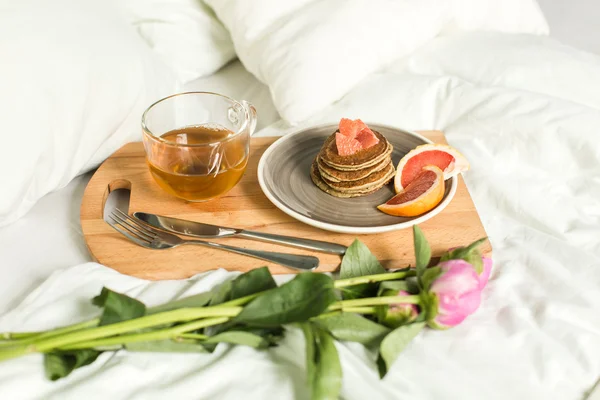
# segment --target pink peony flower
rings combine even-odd
[[[438,266],[441,268],[441,273],[431,285],[430,292],[437,297],[437,314],[433,320],[429,322],[430,326],[437,329],[446,329],[458,325],[469,315],[478,309],[481,301],[482,278],[484,275],[487,282],[488,274],[483,273],[481,278],[471,264],[460,259],[441,262]],[[491,262],[490,265],[488,272],[491,268]]]
[[[465,247],[458,247],[454,248],[450,248],[447,254],[441,259],[444,261],[455,259],[461,259],[472,264],[476,262],[475,258],[482,260],[482,266],[481,271],[479,275],[480,283],[480,288],[482,289],[485,287],[489,280],[493,263],[491,258],[481,255],[478,249],[476,248],[471,249],[468,253],[464,254],[458,254],[454,251],[458,249],[459,250],[465,249]]]
[[[485,287],[489,280],[490,274],[491,276],[492,264],[493,264],[492,259],[488,257],[482,256],[483,266],[483,270],[481,274],[479,275],[480,285],[480,289],[483,289]]]

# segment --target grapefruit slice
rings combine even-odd
[[[414,217],[425,213],[431,210],[439,204],[443,197],[445,189],[445,182],[443,170],[433,164],[422,168],[421,173],[404,189],[385,203],[378,206],[379,210],[389,215],[407,217]]]
[[[424,167],[428,165],[435,165],[443,171],[444,175],[444,179],[448,179],[456,175],[469,169],[469,163],[464,156],[455,149],[447,145],[441,144],[426,144],[417,147],[405,155],[400,161],[397,168],[394,183],[396,193],[399,193],[413,181],[421,172]]]
[[[346,136],[353,139],[364,129],[367,128],[366,124],[359,119],[351,120],[343,117],[340,121],[338,128],[341,133]]]
[[[339,154],[343,156],[348,156],[379,143],[379,139],[375,135],[367,126],[364,122],[359,119],[353,120],[342,118],[339,124],[339,132],[336,133],[336,144]]]
[[[368,127],[364,129],[357,135],[356,140],[361,144],[363,149],[365,149],[373,146],[379,143],[379,140],[371,130]]]
[[[336,136],[336,145],[339,155],[344,156],[348,156],[353,154],[359,151],[363,148],[360,142],[354,138],[350,138],[344,135],[337,131]]]

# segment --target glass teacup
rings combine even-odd
[[[147,160],[152,176],[161,188],[173,195],[188,201],[206,201],[222,195],[234,187],[243,176],[248,161],[250,138],[256,127],[257,118],[255,108],[247,101],[237,101],[219,94],[207,92],[186,92],[164,98],[151,105],[142,115],[143,141]]]

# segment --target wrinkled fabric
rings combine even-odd
[[[360,344],[337,343],[344,374],[342,393],[343,399],[496,400],[517,399],[582,400],[600,377],[600,164],[600,58],[545,39],[527,36],[477,34],[440,38],[412,56],[398,60],[392,68],[370,76],[345,97],[310,120],[292,128],[281,120],[261,130],[258,135],[279,135],[324,122],[336,123],[343,117],[413,129],[443,129],[449,142],[470,160],[471,169],[463,175],[493,248],[493,271],[483,292],[480,308],[457,327],[445,331],[425,330],[404,350],[383,380],[379,379],[373,358]],[[293,329],[279,347],[262,352],[241,346],[220,345],[213,355],[103,354],[96,363],[76,371],[68,379],[54,383],[44,380],[39,354],[0,364],[0,391],[2,398],[85,399],[103,398],[120,399],[239,399],[307,399],[302,335]],[[88,300],[99,292],[102,285],[135,296],[152,305],[183,295],[206,290],[231,275],[220,269],[185,281],[148,282],[125,276],[96,264],[84,264],[53,275],[14,310],[0,318],[0,331],[48,328],[79,321],[96,314]],[[457,220],[455,229],[461,229],[462,221]]]

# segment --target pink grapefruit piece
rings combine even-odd
[[[345,136],[349,138],[353,139],[356,137],[360,130],[358,124],[353,120],[345,118],[341,118],[338,128],[340,133]]]
[[[360,120],[361,119],[351,120],[343,117],[340,121],[338,128],[342,134],[351,138],[355,138],[363,129],[368,129],[365,123]]]
[[[360,142],[354,138],[350,138],[344,135],[337,131],[336,136],[336,144],[337,150],[339,155],[344,156],[348,156],[353,154],[361,150],[362,150],[362,146]]]
[[[371,147],[379,143],[379,140],[371,130],[367,127],[368,128],[365,128],[357,135],[356,140],[360,142],[362,146],[363,150]]]
[[[469,163],[464,156],[455,149],[450,146],[442,144],[426,144],[417,147],[405,155],[400,161],[397,168],[394,183],[396,193],[403,191],[416,177],[420,175],[424,167],[432,165],[436,166],[443,171],[444,178],[445,180],[457,175],[469,169]]]
[[[359,151],[370,147],[378,143],[379,139],[375,135],[367,126],[364,122],[359,119],[353,120],[345,118],[341,118],[338,128],[339,132],[336,135],[336,145],[338,149],[338,153],[343,156],[351,155]]]

